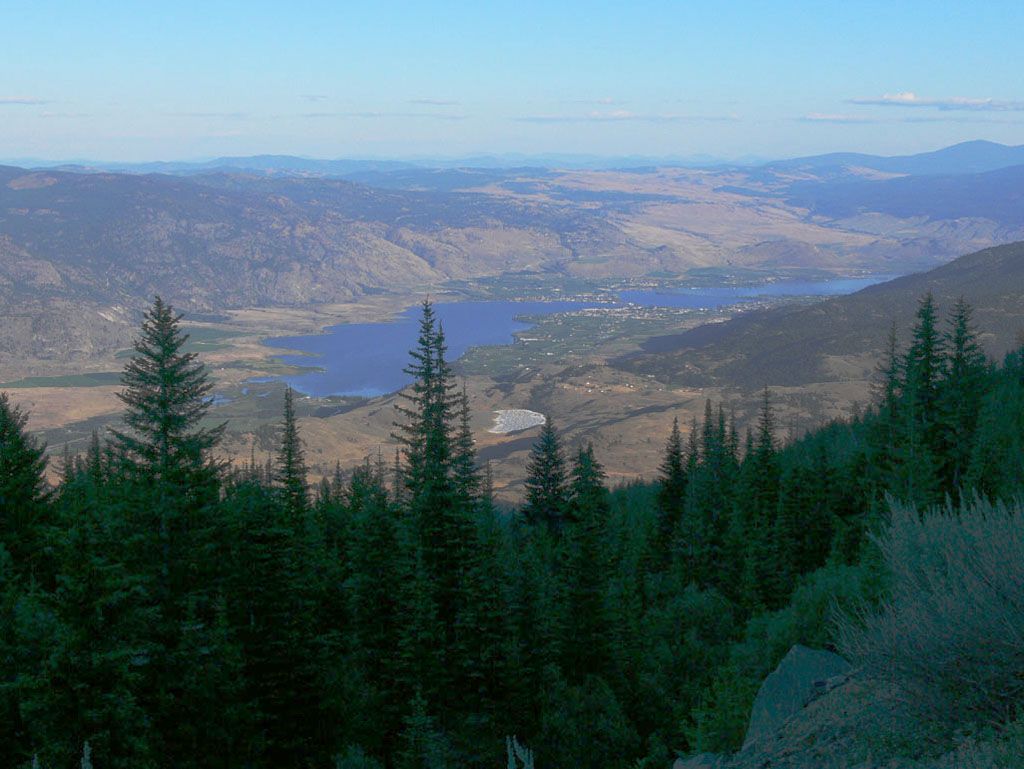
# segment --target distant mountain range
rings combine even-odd
[[[194,161],[159,161],[138,163],[88,160],[57,161],[29,158],[17,158],[6,161],[19,167],[42,168],[79,172],[101,172],[191,174],[228,170],[282,174],[310,175],[343,178],[369,171],[380,172],[418,170],[477,169],[498,170],[522,168],[543,168],[581,170],[601,170],[670,167],[700,168],[734,166],[754,166],[765,162],[764,158],[750,157],[732,160],[706,155],[682,156],[609,156],[549,153],[545,154],[504,153],[491,155],[471,155],[447,158],[425,157],[406,160],[372,159],[321,159],[287,155],[230,156]]]
[[[974,320],[987,352],[997,358],[1024,341],[1024,241],[968,254],[938,268],[869,287],[857,293],[816,303],[808,307],[749,312],[723,323],[702,326],[682,334],[649,339],[643,352],[620,359],[617,366],[634,373],[649,374],[677,385],[741,387],[749,390],[764,387],[804,387],[811,384],[869,378],[884,348],[893,322],[904,343],[908,340],[919,299],[930,290],[944,315],[961,296],[975,308]]]
[[[283,155],[264,155],[218,158],[200,161],[173,161],[133,163],[80,161],[64,162],[22,159],[14,163],[19,166],[83,172],[101,171],[127,173],[201,174],[219,171],[242,171],[271,174],[355,178],[369,173],[379,178],[392,174],[414,176],[416,172],[452,169],[543,169],[601,170],[670,167],[697,168],[759,168],[772,173],[812,173],[816,175],[844,174],[851,170],[870,170],[886,174],[911,175],[936,175],[977,173],[1024,164],[1024,145],[1010,146],[976,139],[926,153],[891,157],[857,153],[834,153],[772,161],[751,157],[730,160],[707,155],[681,156],[607,156],[551,153],[545,154],[513,153],[446,158],[426,157],[407,160],[370,159],[320,159]]]
[[[888,157],[855,153],[834,153],[766,163],[764,168],[778,172],[812,172],[816,174],[832,171],[855,169],[867,169],[889,174],[914,175],[946,175],[979,173],[1024,164],[1024,145],[1009,146],[982,140],[961,143],[935,151],[911,155]]]

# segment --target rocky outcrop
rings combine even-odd
[[[745,750],[776,732],[787,720],[801,711],[814,699],[834,687],[850,670],[850,664],[837,654],[796,645],[787,654],[773,673],[768,676],[762,684],[753,705],[749,724],[744,743]]]
[[[724,769],[724,766],[728,759],[718,754],[708,753],[705,752],[685,759],[677,759],[673,765],[673,769]]]
[[[1024,739],[1005,744],[977,739],[966,739],[956,750],[938,757],[893,755],[892,745],[907,744],[920,726],[909,718],[894,685],[864,678],[851,669],[845,659],[829,652],[794,646],[761,687],[754,706],[744,746],[737,754],[725,755],[705,753],[676,761],[672,769],[1017,769],[1024,766],[1024,760],[1018,760]]]

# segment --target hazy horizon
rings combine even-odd
[[[1000,1],[976,7],[954,2],[861,3],[851,6],[779,3],[686,4],[647,2],[600,8],[582,2],[479,5],[459,2],[352,6],[312,1],[297,9],[261,2],[179,3],[172,7],[132,9],[108,1],[82,6],[67,1],[27,4],[5,18],[4,79],[0,84],[0,157],[123,162],[281,154],[320,158],[396,158],[566,154],[657,157],[782,158],[845,150],[887,155],[911,154],[978,138],[1014,145],[1024,143],[1024,91],[1017,75],[1024,67],[1016,32],[1024,26],[1024,6]]]
[[[454,165],[464,161],[483,160],[516,162],[518,160],[600,166],[602,162],[611,163],[615,161],[643,161],[662,162],[668,165],[691,166],[695,167],[724,165],[753,166],[797,158],[838,153],[851,153],[889,157],[899,156],[903,153],[871,153],[856,149],[838,147],[819,153],[801,153],[797,155],[722,157],[698,153],[691,155],[597,154],[550,151],[541,153],[484,152],[455,155],[366,155],[352,154],[333,157],[322,157],[284,152],[278,152],[190,157],[157,157],[130,161],[92,157],[0,157],[0,164],[22,166],[37,164],[41,167],[69,165],[94,165],[98,167],[116,166],[175,165],[203,164],[221,160],[240,160],[254,158],[292,158],[317,162],[351,161],[355,162],[408,164],[429,167]],[[961,144],[989,141],[982,139],[965,139],[954,144],[925,148],[914,154],[933,152]],[[998,144],[1009,147],[1024,145]]]

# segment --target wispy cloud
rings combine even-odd
[[[810,113],[796,119],[801,122],[824,123],[849,124],[864,124],[882,122],[875,118],[865,116],[846,114],[820,113]]]
[[[166,113],[169,117],[204,118],[233,119],[235,120],[242,119],[246,119],[250,117],[249,113],[241,112],[198,112],[184,112]]]
[[[1000,100],[989,98],[954,97],[944,98],[928,98],[919,96],[913,92],[905,92],[887,93],[880,97],[850,99],[849,103],[861,105],[896,107],[933,108],[938,110],[961,111],[1024,111],[1024,101]]]
[[[944,123],[999,124],[1011,124],[1018,125],[1024,123],[1024,119],[1004,117],[949,115],[917,115],[897,117],[883,117],[864,115],[833,113],[810,113],[793,119],[798,122],[855,125],[880,124]]]
[[[25,105],[29,106],[36,105],[42,105],[51,104],[50,100],[32,97],[12,96],[4,97],[0,96],[0,105]]]
[[[467,116],[462,114],[419,112],[378,112],[368,111],[364,112],[315,112],[301,113],[300,117],[313,119],[328,118],[389,119],[421,119],[451,121],[465,120]]]
[[[541,123],[605,123],[628,122],[659,123],[714,122],[729,122],[738,121],[738,117],[734,115],[697,115],[638,113],[626,110],[619,109],[607,111],[593,111],[580,115],[529,115],[512,118],[518,122]]]
[[[611,97],[601,97],[599,98],[584,98],[570,99],[565,103],[605,106],[621,106],[627,102]]]
[[[304,100],[311,102],[320,102],[325,101],[328,97],[323,94],[301,94],[300,97]]]
[[[408,103],[423,106],[459,106],[461,102],[454,100],[427,98],[410,99]]]
[[[50,119],[72,119],[93,117],[91,113],[73,112],[61,112],[45,111],[39,114],[39,118]]]

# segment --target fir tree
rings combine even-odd
[[[871,481],[880,488],[890,482],[897,471],[897,444],[900,438],[902,413],[901,404],[904,383],[902,362],[898,344],[897,324],[893,321],[887,339],[884,357],[878,367],[874,384],[877,419],[873,422],[869,437],[872,454],[871,471]]]
[[[142,695],[168,758],[183,767],[195,766],[201,752],[231,750],[227,744],[196,751],[196,736],[202,733],[206,712],[181,708],[181,703],[231,685],[230,677],[210,682],[190,676],[193,650],[201,647],[209,660],[226,660],[232,652],[216,629],[216,601],[224,561],[218,556],[224,537],[216,517],[220,494],[220,466],[210,455],[223,434],[224,424],[211,428],[200,425],[209,410],[211,385],[207,371],[194,354],[182,352],[188,337],[180,330],[180,317],[158,297],[143,319],[142,332],[122,376],[125,430],[114,430],[111,449],[128,504],[127,511],[137,544],[133,553],[133,567],[151,590],[151,598],[159,619],[150,629],[151,641],[163,650],[148,667],[152,680]],[[224,690],[225,701],[232,696]]]
[[[416,692],[411,702],[410,713],[406,720],[405,727],[400,739],[400,748],[396,763],[396,769],[448,769],[454,765],[448,740],[428,711],[428,701],[420,692]]]
[[[589,445],[578,453],[573,466],[570,490],[570,524],[565,578],[567,631],[563,646],[566,672],[572,681],[581,681],[587,674],[599,674],[609,659],[606,634],[607,620],[605,594],[610,564],[607,551],[606,530],[610,510],[603,469],[594,456],[593,447]]]
[[[899,496],[921,507],[939,501],[941,480],[939,470],[942,449],[939,416],[939,402],[940,384],[944,374],[944,343],[937,325],[937,313],[933,296],[929,291],[920,301],[911,343],[903,359],[903,374],[904,386],[899,427],[901,431],[895,465],[894,490]]]
[[[539,437],[532,449],[527,467],[526,490],[526,502],[522,510],[525,520],[532,525],[546,527],[550,533],[559,533],[565,520],[568,493],[565,462],[558,433],[550,417],[546,417]]]
[[[301,521],[309,506],[307,475],[302,442],[298,432],[294,408],[293,391],[291,387],[286,387],[284,398],[284,409],[281,441],[275,468],[275,480],[281,491],[288,514],[297,524]]]
[[[955,304],[949,319],[949,329],[945,337],[948,354],[948,363],[938,407],[942,433],[943,466],[942,471],[946,491],[959,495],[971,457],[987,371],[987,362],[972,323],[972,310],[962,297]]]
[[[458,401],[458,425],[454,443],[453,476],[455,492],[463,504],[472,507],[479,498],[481,490],[481,481],[471,424],[472,411],[465,383],[463,382]]]
[[[0,392],[0,543],[11,556],[15,570],[22,574],[28,574],[41,565],[43,528],[48,494],[44,477],[46,462],[44,450],[24,429],[28,418],[19,408],[11,404],[7,394]]]
[[[743,490],[737,501],[738,515],[734,523],[733,542],[743,542],[743,571],[741,577],[741,593],[745,604],[752,610],[764,605],[772,607],[777,605],[779,598],[777,592],[772,589],[774,571],[777,561],[777,551],[773,544],[779,495],[779,469],[776,447],[776,422],[771,402],[770,392],[766,386],[763,393],[760,412],[752,452],[745,457],[743,465]]]
[[[209,453],[220,441],[225,425],[207,429],[199,426],[210,408],[209,394],[213,387],[205,367],[197,360],[197,354],[182,352],[189,336],[180,330],[180,316],[158,296],[144,318],[141,335],[134,344],[134,354],[122,374],[123,391],[117,395],[125,406],[123,419],[129,430],[113,432],[116,447],[139,475],[162,486],[173,487],[174,493],[194,494],[200,479],[215,477],[215,468],[209,463]]]
[[[660,468],[657,502],[658,510],[658,523],[656,549],[663,557],[667,555],[673,535],[680,524],[684,510],[687,478],[682,441],[677,417],[675,417]]]
[[[346,493],[347,516],[351,527],[346,550],[350,563],[344,594],[347,600],[350,618],[348,630],[352,651],[351,662],[357,667],[363,695],[352,707],[354,712],[351,722],[360,744],[387,758],[391,756],[391,748],[399,732],[406,702],[399,689],[400,673],[396,658],[402,621],[400,599],[403,593],[403,559],[395,557],[399,552],[399,509],[388,499],[383,477],[364,466],[352,474]]]

